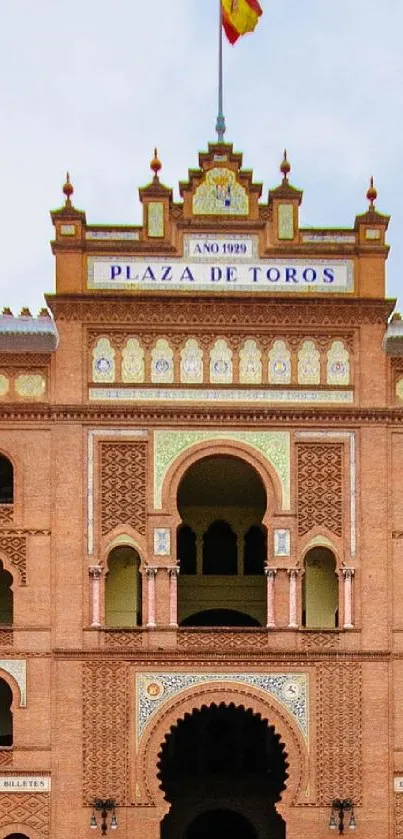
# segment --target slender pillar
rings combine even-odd
[[[101,583],[102,567],[98,565],[95,566],[89,566],[90,586],[91,619],[91,627],[101,627]]]
[[[354,574],[354,569],[343,569],[344,591],[344,620],[343,629],[349,629],[354,628],[352,620],[352,581]]]
[[[289,628],[298,628],[299,624],[297,618],[297,583],[298,573],[299,573],[297,569],[291,569],[288,571],[289,579]]]
[[[179,571],[179,567],[174,567],[169,569],[169,622],[170,626],[174,627],[178,627],[178,614],[177,616],[178,609],[177,586],[177,582]]]
[[[148,614],[147,627],[154,627],[156,624],[156,609],[155,586],[155,580],[157,572],[157,568],[146,568],[147,584],[148,606]]]
[[[276,569],[270,568],[265,568],[265,572],[267,584],[267,628],[275,628],[276,625],[275,620],[275,589],[274,591],[275,583]]]

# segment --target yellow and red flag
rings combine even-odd
[[[225,33],[230,43],[234,44],[239,37],[254,30],[263,11],[258,0],[221,0],[222,4],[222,22]]]

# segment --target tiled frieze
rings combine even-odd
[[[310,385],[347,386],[351,384],[351,335],[346,335],[336,339],[330,335],[317,335],[313,338],[306,338],[302,335],[295,334],[282,338],[261,335],[256,338],[233,335],[189,335],[167,334],[163,337],[141,334],[125,334],[115,331],[108,336],[89,333],[91,364],[90,381],[94,383],[138,383],[229,384]]]
[[[287,711],[297,724],[305,739],[308,740],[309,732],[309,698],[308,675],[300,673],[278,673],[266,674],[234,673],[186,673],[182,672],[160,673],[139,673],[136,678],[136,700],[137,740],[141,737],[149,721],[160,712],[162,706],[179,694],[193,687],[217,683],[233,683],[242,684],[256,688],[270,697],[274,697]]]
[[[47,374],[43,371],[27,371],[15,369],[4,369],[0,370],[0,398],[6,401],[15,400],[23,401],[28,400],[43,401],[47,396]]]
[[[275,471],[280,482],[282,490],[282,506],[286,511],[290,506],[290,432],[270,432],[204,431],[178,431],[168,429],[154,431],[154,503],[156,510],[161,508],[163,483],[168,470],[178,456],[194,445],[204,442],[232,441],[245,444],[258,451]]]

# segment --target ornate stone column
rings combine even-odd
[[[267,622],[266,624],[267,628],[275,628],[276,625],[275,620],[275,578],[277,573],[276,569],[266,567],[265,572],[267,584]]]
[[[154,627],[156,624],[156,609],[155,586],[155,580],[157,572],[157,568],[146,568],[147,587],[148,609],[148,614],[147,627]]]
[[[101,627],[101,583],[102,567],[98,565],[93,566],[89,566],[90,588],[91,619],[91,627]]]
[[[297,617],[297,581],[299,572],[298,569],[288,569],[289,581],[289,628],[298,628],[299,624]]]
[[[352,582],[354,574],[354,569],[343,569],[344,591],[344,620],[343,629],[349,629],[354,628],[352,620]]]
[[[178,627],[177,604],[178,606],[177,591],[177,582],[179,571],[179,567],[169,568],[169,622],[170,626],[174,627]]]

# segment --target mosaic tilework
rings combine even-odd
[[[261,358],[262,354],[255,340],[249,339],[245,341],[245,342],[239,353],[239,379],[241,383],[248,384],[260,384],[262,381],[262,363]]]
[[[282,509],[289,509],[290,505],[290,434],[286,432],[259,432],[213,431],[209,432],[193,431],[188,432],[169,430],[154,431],[154,504],[156,509],[161,508],[163,483],[168,470],[179,455],[195,444],[206,441],[230,440],[246,444],[260,452],[275,470],[279,479],[282,490]]]
[[[100,337],[98,340],[92,354],[92,374],[94,382],[105,383],[115,382],[115,351],[112,347],[109,339],[105,337]]]
[[[46,389],[46,381],[43,375],[23,374],[16,377],[15,382],[15,389],[18,395],[29,398],[30,397],[38,397],[44,394]]]
[[[223,215],[248,215],[249,209],[249,199],[245,188],[239,184],[233,171],[229,169],[218,167],[212,169],[206,173],[204,180],[196,190],[193,199],[193,213],[196,215],[206,214]]]
[[[14,678],[18,685],[20,690],[20,707],[26,707],[26,661],[22,659],[7,659],[5,660],[0,660],[0,669],[8,673]]]
[[[305,739],[308,740],[309,728],[309,687],[307,675],[299,673],[293,674],[276,673],[272,674],[226,673],[215,673],[197,674],[173,672],[169,673],[157,673],[150,673],[138,674],[136,678],[136,732],[138,741],[147,725],[157,712],[161,711],[161,706],[186,689],[203,685],[210,685],[216,682],[229,682],[247,685],[255,688],[275,698],[295,720]]]
[[[219,388],[210,389],[172,388],[102,388],[89,387],[89,400],[102,402],[111,401],[140,402],[144,401],[157,402],[195,402],[199,404],[205,402],[239,403],[244,402],[259,404],[293,403],[306,404],[312,403],[317,404],[353,404],[354,394],[349,390],[325,390],[321,391],[307,390],[255,389],[251,388],[239,389],[233,388],[224,390]]]
[[[191,338],[187,340],[180,354],[180,377],[182,382],[191,384],[203,382],[203,352],[196,339]]]
[[[164,234],[164,206],[163,202],[148,202],[148,236],[151,238],[163,238]]]

